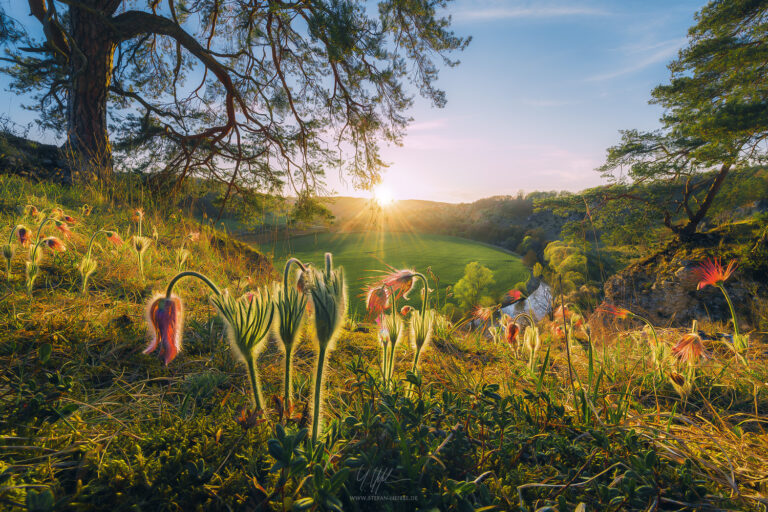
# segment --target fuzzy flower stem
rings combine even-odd
[[[715,284],[720,289],[724,296],[726,300],[730,310],[734,327],[734,339],[740,335],[738,328],[737,320],[734,307],[730,298],[723,285],[721,284]]]
[[[293,354],[292,347],[286,346],[284,377],[284,405],[286,410],[290,409],[292,393],[292,384]]]
[[[535,321],[530,314],[526,313],[520,313],[512,320],[515,324],[519,318],[524,318],[530,323],[528,324],[532,327],[536,327],[536,323]]]
[[[185,277],[195,277],[199,279],[205,283],[212,291],[218,295],[222,295],[220,289],[206,276],[197,272],[191,271],[185,271],[180,273],[173,277],[171,281],[170,281],[166,290],[166,298],[170,300],[173,288],[177,282],[181,279]]]
[[[306,271],[305,265],[297,258],[290,258],[286,263],[284,270],[284,290],[288,291],[288,279],[291,265],[295,263],[296,265],[300,267],[302,271]]]
[[[112,230],[99,229],[101,230],[96,231],[90,238],[87,248],[86,254],[86,258],[90,258],[92,250],[92,246],[95,239],[99,234],[105,233],[105,234],[110,232]]]
[[[423,274],[419,273],[415,273],[414,277],[418,277],[422,280],[424,287],[424,294],[422,303],[421,308],[421,314],[424,315],[428,307],[429,295],[429,287],[427,279]]]
[[[393,301],[392,303],[391,314],[393,322],[393,326],[397,325],[396,324],[397,298],[394,292],[392,287],[389,287],[390,295]],[[393,343],[390,351],[389,358],[390,356],[389,367],[388,367],[390,386],[394,368],[395,346]]]
[[[9,246],[13,241],[13,238],[16,233],[16,232],[22,225],[20,224],[16,224],[10,233],[8,241]]]
[[[41,241],[40,236],[43,228],[47,223],[51,221],[57,220],[51,217],[47,217],[41,224],[38,229],[36,235],[35,241],[36,241],[32,251],[30,255],[30,260],[35,261],[34,256],[35,258],[36,253]]]
[[[312,437],[312,443],[315,444],[319,433],[320,425],[320,406],[322,390],[324,368],[326,356],[326,348],[321,346],[318,355],[318,365],[316,377],[314,395],[313,414]]]
[[[254,407],[258,410],[264,410],[264,405],[262,402],[262,394],[261,385],[257,371],[255,367],[255,357],[249,357],[245,359],[249,376],[249,381],[252,391],[252,398]]]

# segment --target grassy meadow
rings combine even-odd
[[[152,204],[144,204],[143,232],[151,239],[142,280],[131,241],[138,228],[134,204],[122,203],[123,194],[106,194],[0,177],[0,224],[36,227],[57,208],[73,219],[69,236],[50,222],[40,235],[61,237],[67,251],[44,251],[37,280],[28,292],[25,274],[31,248],[14,243],[10,276],[3,278],[0,313],[0,509],[16,511],[103,510],[337,510],[583,511],[588,510],[765,510],[768,495],[766,413],[768,406],[766,345],[756,337],[740,358],[723,342],[705,341],[709,358],[694,365],[684,364],[670,352],[686,329],[656,326],[657,350],[651,350],[650,333],[633,320],[582,323],[590,312],[568,318],[569,342],[557,336],[558,323],[545,320],[536,325],[537,343],[505,343],[486,334],[458,329],[438,316],[416,372],[409,331],[395,345],[391,382],[387,385],[375,326],[344,320],[326,363],[322,432],[315,443],[308,438],[319,335],[316,313],[310,313],[294,346],[293,408],[286,410],[281,402],[284,357],[275,329],[265,337],[256,358],[266,408],[254,413],[246,367],[227,341],[228,331],[210,300],[212,291],[195,279],[181,280],[174,290],[184,305],[180,353],[166,366],[156,353],[144,354],[148,339],[145,311],[178,271],[177,253],[184,239],[189,253],[183,269],[199,272],[236,297],[272,285],[280,276],[260,253],[205,227],[197,240],[186,237],[200,226],[180,215],[168,216]],[[441,237],[400,244],[392,237],[381,254],[382,264],[445,267],[459,256],[519,268],[513,257],[476,244]],[[373,256],[354,258],[359,238],[317,246],[302,239],[293,253],[315,259],[324,250],[339,251],[338,262],[367,271]],[[91,251],[98,264],[84,293],[79,268],[91,236],[100,229],[116,230],[126,243],[117,246],[98,236]],[[708,332],[728,330],[728,325],[701,322],[700,328]],[[23,213],[25,205],[36,205],[38,216]]]
[[[529,272],[517,255],[475,241],[449,236],[402,232],[336,232],[301,236],[259,246],[264,253],[272,256],[275,265],[280,269],[288,257],[295,257],[308,262],[320,263],[325,252],[332,252],[337,263],[344,266],[350,288],[351,310],[359,315],[363,314],[364,302],[360,296],[365,285],[371,280],[381,276],[381,271],[386,271],[389,266],[397,268],[414,268],[423,272],[428,266],[439,277],[441,289],[454,285],[462,276],[467,263],[476,261],[493,271],[495,283],[489,288],[494,295],[501,296],[517,283],[528,279]]]

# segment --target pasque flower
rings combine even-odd
[[[17,230],[17,234],[18,236],[19,242],[22,246],[26,247],[30,245],[32,233],[24,226],[20,225]]]
[[[708,286],[712,286],[721,287],[724,282],[732,275],[735,270],[737,265],[737,261],[733,260],[728,264],[727,269],[723,267],[719,258],[711,258],[701,263],[698,267],[693,270],[699,281],[697,288],[699,290]]]
[[[13,246],[14,235],[18,234],[20,243],[24,246],[29,244],[30,235],[28,230],[22,225],[15,225],[8,238],[8,243],[2,246],[2,255],[6,262],[7,278],[11,279],[11,266],[13,257],[15,253],[15,250]]]
[[[72,234],[72,232],[69,227],[66,223],[60,221],[56,221],[55,224],[56,229],[60,231],[65,238],[70,238]]]
[[[626,319],[634,316],[632,312],[622,307],[608,304],[602,304],[597,310],[597,312],[601,312],[609,314],[614,316],[620,319]]]
[[[505,326],[505,340],[511,345],[515,345],[519,331],[519,326],[513,321],[509,321]]]
[[[2,246],[2,255],[6,262],[7,278],[10,279],[11,277],[11,269],[12,259],[15,251],[13,247],[10,243]]]
[[[133,236],[132,239],[132,244],[133,248],[137,255],[138,261],[139,272],[141,280],[144,281],[144,270],[143,266],[144,256],[146,252],[150,247],[152,243],[152,239],[148,237],[140,236]]]
[[[99,234],[104,234],[111,243],[116,246],[122,245],[123,242],[116,231],[100,229],[95,232],[90,238],[86,252],[78,268],[81,275],[81,280],[82,286],[81,290],[84,295],[87,290],[87,283],[90,277],[96,269],[98,265],[96,259],[92,257],[92,249],[94,241]]]
[[[183,323],[183,305],[180,298],[174,295],[169,296],[157,295],[150,301],[146,311],[146,319],[149,326],[150,343],[144,351],[145,355],[151,353],[159,348],[159,354],[166,366],[176,357],[181,350]]]
[[[379,285],[372,285],[374,286],[369,286],[365,294],[366,302],[366,308],[369,314],[373,317],[378,317],[389,308],[390,296],[389,298],[390,293],[387,287]]]
[[[124,242],[117,232],[115,231],[107,231],[107,238],[114,246],[119,247],[117,246],[122,246]]]
[[[690,365],[694,365],[702,358],[710,358],[703,344],[701,337],[697,333],[691,332],[685,334],[678,342],[676,346],[672,348],[672,353],[680,360]]]
[[[347,302],[347,294],[343,268],[333,269],[332,253],[325,253],[325,269],[321,271],[310,269],[307,288],[313,303],[316,340],[318,351],[314,383],[312,440],[316,443],[321,427],[320,418],[322,414],[323,375],[327,356],[333,350],[336,338],[346,316]]]
[[[719,258],[713,258],[705,261],[698,267],[694,271],[700,280],[697,289],[701,290],[707,286],[714,286],[718,288],[724,296],[729,307],[734,328],[734,343],[728,345],[735,353],[740,360],[745,361],[741,353],[747,349],[749,343],[748,335],[741,335],[739,332],[738,322],[732,301],[724,286],[725,281],[728,280],[735,270],[737,263],[734,259],[728,264],[727,268],[723,268]]]
[[[211,295],[211,301],[225,321],[227,328],[227,336],[234,353],[245,363],[249,376],[249,380],[251,387],[253,405],[259,410],[264,409],[265,402],[262,395],[260,379],[256,363],[259,354],[266,346],[265,342],[274,318],[275,310],[269,291],[265,288],[244,295],[237,300],[227,292]]]
[[[407,298],[408,294],[412,288],[417,274],[414,270],[408,269],[402,269],[400,270],[396,270],[386,275],[379,281],[378,286],[384,287],[390,289],[398,298],[403,297]]]
[[[298,285],[290,286],[290,269],[294,264],[301,269],[302,275],[306,270],[306,266],[298,259],[290,258],[285,265],[282,288],[277,284],[275,304],[278,316],[278,333],[285,356],[285,366],[283,386],[283,403],[287,411],[291,411],[292,393],[293,358],[295,345],[302,328],[308,300],[303,291],[298,289]]]
[[[59,239],[55,237],[48,237],[44,239],[43,238],[42,242],[46,247],[54,252],[65,252],[67,249],[63,242]]]
[[[431,339],[435,313],[432,309],[425,309],[423,312],[417,309],[411,310],[410,327],[410,337],[414,354],[414,359],[412,371],[415,371],[419,366],[420,360],[420,356],[423,350],[429,343]]]

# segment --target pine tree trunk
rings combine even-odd
[[[71,83],[68,101],[68,153],[72,158],[71,167],[73,182],[79,179],[108,181],[112,176],[113,170],[112,154],[107,127],[107,103],[108,89],[110,84],[115,46],[110,33],[105,26],[104,18],[80,8],[70,7],[70,33],[79,51],[73,53],[70,59],[71,73]]]

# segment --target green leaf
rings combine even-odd
[[[38,352],[38,356],[42,364],[44,364],[48,362],[51,356],[52,352],[52,347],[50,343],[45,343],[39,347]]]

